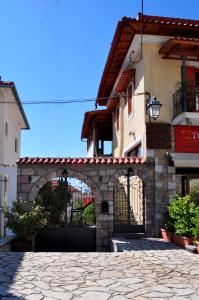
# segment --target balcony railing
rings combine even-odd
[[[199,112],[199,86],[188,86],[184,87],[181,87],[173,96],[173,105],[174,117],[184,112]]]

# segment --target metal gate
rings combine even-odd
[[[139,177],[135,176],[129,177],[123,176],[119,178],[119,182],[114,186],[114,233],[135,233],[144,232],[144,203],[143,186],[143,182]]]

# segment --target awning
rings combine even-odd
[[[174,165],[177,168],[199,168],[199,153],[170,153],[171,158],[173,159]]]

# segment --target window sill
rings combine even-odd
[[[133,112],[129,115],[128,116],[127,122],[128,122],[134,117],[134,113]]]

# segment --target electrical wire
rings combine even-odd
[[[144,0],[142,0],[141,9],[141,40],[140,45],[141,49],[140,56],[137,61],[135,61],[132,59],[133,53],[134,55],[134,50],[132,51],[131,52],[129,56],[129,58],[132,64],[133,63],[139,63],[141,61],[143,54],[143,20],[144,4]]]
[[[37,100],[27,101],[20,101],[21,104],[26,105],[30,105],[47,104],[66,104],[77,103],[94,102],[96,101],[96,98],[92,98],[88,99],[88,98],[86,99],[76,99],[58,100],[41,100],[35,101]],[[19,102],[13,101],[0,101],[0,104],[16,104]],[[120,98],[120,96],[116,96],[112,97],[106,97],[98,98],[98,100],[107,100],[115,98]]]

